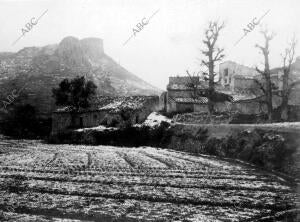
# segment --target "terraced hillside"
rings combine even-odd
[[[5,219],[12,221],[250,221],[280,214],[287,210],[293,209],[296,197],[291,187],[284,181],[275,176],[260,172],[253,168],[205,156],[195,156],[173,151],[147,147],[133,148],[127,148],[104,146],[56,145],[43,144],[37,141],[19,141],[2,139],[0,143],[0,210],[1,221]]]

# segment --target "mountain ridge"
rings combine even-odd
[[[126,96],[135,95],[158,95],[163,91],[148,83],[139,77],[133,74],[120,65],[104,52],[103,39],[92,37],[80,39],[72,36],[64,37],[58,44],[51,44],[40,47],[25,47],[17,52],[0,52],[0,97],[2,102],[12,90],[17,90],[26,85],[22,93],[14,102],[23,104],[28,103],[37,107],[39,112],[44,113],[49,113],[55,109],[54,101],[52,97],[52,88],[58,86],[59,82],[65,78],[72,78],[84,75],[88,80],[92,80],[97,86],[97,95],[119,96],[120,95]]]

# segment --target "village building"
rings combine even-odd
[[[219,81],[222,86],[229,91],[244,94],[249,94],[253,93],[253,90],[257,90],[257,85],[255,81],[257,80],[261,82],[264,82],[263,76],[256,71],[255,68],[251,68],[247,66],[239,64],[235,62],[230,61],[226,61],[219,65],[219,75],[220,79]],[[282,68],[275,68],[270,70],[270,76],[274,89],[282,90],[282,77],[283,73]]]
[[[248,94],[252,92],[248,91],[254,86],[254,78],[258,78],[259,77],[259,73],[257,73],[255,69],[230,61],[222,62],[219,66],[219,80],[220,84],[224,89],[232,92],[244,94]]]
[[[159,107],[159,96],[131,96],[127,97],[97,97],[92,104],[90,108],[84,109],[80,109],[74,113],[72,107],[65,107],[57,109],[52,115],[52,130],[51,135],[66,131],[66,130],[70,129],[86,128],[95,127],[101,125],[112,127],[118,127],[123,126],[127,124],[131,125],[141,123],[145,120],[150,113],[154,111],[158,111]]]
[[[164,97],[166,100],[166,112],[208,112],[207,105],[208,99],[204,96],[194,96],[194,89],[189,86],[192,80],[197,87],[197,91],[201,94],[205,95],[205,91],[208,87],[207,82],[203,80],[198,76],[197,77],[181,76],[175,77],[169,77],[169,83],[167,86],[167,91]],[[215,102],[215,110],[218,112],[239,111],[239,112],[248,114],[253,113],[259,114],[264,109],[264,105],[260,103],[259,99],[253,94],[243,94],[236,92],[232,91],[227,87],[219,83],[216,84],[216,91],[218,92],[225,93],[232,96],[233,100],[232,102],[227,101],[219,102]]]
[[[219,65],[219,80],[215,85],[215,91],[232,96],[232,101],[228,101],[216,102],[214,107],[216,112],[238,112],[244,114],[256,114],[265,113],[267,110],[266,105],[263,101],[264,97],[256,82],[264,82],[263,77],[255,69],[230,61],[225,61]],[[207,82],[202,79],[198,76],[188,77],[190,76],[178,76],[174,77],[169,77],[169,82],[167,86],[167,91],[161,99],[164,103],[166,112],[207,112],[207,105],[208,99],[204,96],[194,96],[195,94],[194,89],[190,85],[192,81],[198,87],[197,90],[202,95],[208,87]],[[270,69],[271,73],[271,79],[273,87],[273,106],[275,110],[281,105],[281,98],[278,93],[282,90],[282,77],[283,73],[281,68]],[[297,88],[290,94],[289,106],[296,110],[300,110],[300,86],[298,90]],[[291,74],[300,79],[299,75],[299,71],[294,71],[297,69],[293,69]],[[300,58],[298,58],[299,63],[300,65]]]
[[[194,92],[192,88],[187,85],[191,83],[192,80],[198,87],[199,85],[199,90],[204,89],[207,87],[203,85],[200,85],[203,83],[197,75],[197,77],[181,76],[182,77],[176,76],[178,77],[169,77],[169,84],[167,85],[166,102],[166,111],[169,112],[193,112],[194,110],[194,104],[199,103],[197,104],[202,104],[201,98],[198,98],[198,100],[193,99],[193,94]]]

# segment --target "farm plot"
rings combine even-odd
[[[169,150],[148,147],[128,148],[105,146],[53,145],[22,141],[22,148],[17,141],[9,140],[3,140],[0,144],[1,153],[0,158],[0,220],[17,221],[60,221],[64,219],[71,221],[235,221],[251,221],[276,215],[295,208],[296,195],[289,184],[276,176],[261,172],[253,168],[207,156],[194,156]],[[15,148],[15,152],[10,151]]]

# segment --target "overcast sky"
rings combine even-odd
[[[0,51],[9,51],[16,52],[24,47],[33,46],[43,46],[48,44],[59,43],[65,36],[74,36],[78,38],[93,37],[103,38],[105,52],[126,69],[161,89],[165,89],[169,76],[184,75],[186,68],[192,72],[200,70],[198,58],[202,58],[200,51],[205,30],[209,20],[223,20],[227,23],[218,42],[218,46],[224,47],[226,56],[224,60],[232,60],[251,67],[262,64],[263,58],[254,45],[262,42],[263,38],[259,32],[260,26],[256,27],[249,33],[234,47],[235,42],[244,35],[243,29],[255,18],[259,18],[268,12],[262,20],[260,24],[277,33],[270,47],[270,59],[271,67],[279,66],[282,60],[280,56],[293,34],[299,39],[300,0],[154,0],[7,0],[0,0],[0,19],[1,23],[0,36]],[[11,44],[22,35],[22,29],[33,17],[37,18],[47,10],[48,10],[35,26],[14,45]],[[133,30],[139,22],[148,18],[157,12],[143,28],[124,45],[125,41],[133,34]],[[296,51],[300,56],[300,42]]]

